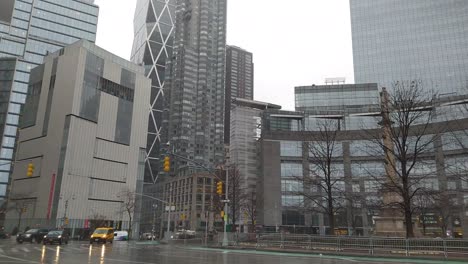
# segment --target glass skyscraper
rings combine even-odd
[[[26,102],[26,98],[33,90],[28,88],[30,70],[43,62],[44,56],[78,40],[83,39],[95,42],[99,8],[94,4],[94,0],[1,0],[0,5],[0,136],[0,200],[6,196],[7,187],[14,157],[14,151],[16,143],[16,138],[22,105]]]
[[[146,166],[145,175],[145,182],[150,183],[155,183],[157,179],[160,164],[159,160],[160,148],[163,125],[163,120],[165,77],[166,64],[170,59],[172,55],[175,17],[175,0],[138,0],[134,20],[134,30],[135,34],[131,58],[132,61],[145,67],[147,76],[152,79],[152,84],[149,114]]]
[[[377,82],[382,87],[391,88],[394,81],[422,80],[425,89],[435,91],[442,95],[449,95],[453,96],[468,94],[468,1],[462,0],[350,0],[355,78],[356,83]]]

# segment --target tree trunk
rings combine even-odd
[[[18,231],[19,231],[21,227],[20,228],[22,217],[22,213],[19,214],[18,223]]]
[[[406,237],[408,238],[412,238],[414,237],[414,233],[412,221],[412,217],[411,210],[408,208],[405,209],[405,213],[406,231]]]
[[[131,238],[132,230],[132,218],[133,217],[129,216],[129,223],[128,236],[128,240],[132,239]]]
[[[330,231],[330,235],[334,235],[335,234],[334,230],[335,228],[335,219],[333,202],[332,189],[330,185],[328,188],[328,195],[327,193],[328,199],[328,212]]]

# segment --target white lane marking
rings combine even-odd
[[[0,249],[0,254],[4,254],[5,253],[3,249],[1,247]]]
[[[10,250],[14,253],[18,253],[19,252],[17,248],[13,248]]]
[[[0,257],[7,258],[13,260],[15,260],[22,263],[38,263],[40,262],[36,262],[24,259],[12,257],[2,254],[0,254]]]
[[[23,248],[25,247],[21,248],[22,250],[23,251],[28,253],[31,251],[27,248]]]

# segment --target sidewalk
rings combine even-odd
[[[382,258],[388,260],[399,263],[395,260],[412,260],[409,262],[417,261],[428,264],[427,260],[434,261],[439,261],[437,263],[441,263],[440,261],[449,261],[444,263],[467,263],[468,256],[464,254],[451,253],[445,258],[444,252],[436,251],[418,251],[416,250],[408,251],[408,256],[406,251],[402,250],[374,250],[373,254],[371,254],[370,250],[348,250],[344,249],[340,250],[334,247],[295,248],[267,247],[256,247],[256,243],[239,243],[239,245],[231,245],[227,247],[223,247],[218,245],[212,245],[206,248],[222,250],[229,249],[247,252],[257,252],[280,253],[284,253],[306,255],[312,256],[317,255],[321,256],[325,255],[339,257],[344,257],[378,259]]]

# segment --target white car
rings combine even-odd
[[[126,231],[115,231],[114,234],[114,240],[119,241],[127,241],[128,239],[128,232]]]

